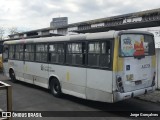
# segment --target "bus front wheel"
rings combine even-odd
[[[13,70],[11,70],[10,73],[10,77],[12,82],[15,83],[16,81],[16,79],[15,74]]]
[[[62,93],[61,91],[61,87],[59,81],[55,78],[53,78],[50,83],[50,89],[53,96],[57,97],[61,97]]]

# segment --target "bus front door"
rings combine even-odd
[[[6,44],[3,49],[3,54],[0,55],[1,59],[1,63],[0,64],[2,65],[3,62],[3,66],[1,66],[1,70],[3,69],[3,71],[9,78],[9,71],[8,58],[9,57],[8,54],[9,50],[8,52],[8,47]],[[3,58],[3,59],[2,60],[2,58]]]

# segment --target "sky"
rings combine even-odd
[[[21,31],[25,31],[44,28],[49,27],[51,22],[52,18],[57,17],[68,17],[69,23],[74,23],[94,19],[107,17],[136,12],[153,9],[160,8],[160,0],[1,0],[0,3],[0,27],[6,28],[16,27]]]

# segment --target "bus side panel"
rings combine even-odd
[[[48,88],[48,64],[46,63],[37,63],[39,62],[33,63],[31,62],[29,63],[30,62],[26,63],[25,69],[27,69],[26,76],[27,74],[30,75],[34,75],[33,78],[33,83],[36,85],[46,88]]]
[[[23,65],[23,61],[13,60],[11,60],[10,63],[9,63],[11,67],[13,67],[16,77],[17,80],[24,81],[23,72],[24,72]]]
[[[58,78],[61,84],[62,90],[62,92],[68,94],[76,96],[82,98],[86,98],[85,94],[86,82],[86,68],[78,67],[68,66],[56,65],[50,64],[49,67],[50,69],[49,76],[58,76]]]
[[[97,69],[87,69],[87,86],[86,91],[87,99],[89,99],[99,101],[108,102],[112,102],[112,71],[103,70]]]

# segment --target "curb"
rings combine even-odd
[[[160,104],[160,97],[157,97],[160,96],[160,90],[156,90],[156,91],[150,94],[146,95],[139,96],[135,97],[137,99],[149,102],[156,103]],[[158,96],[157,95],[158,93]]]
[[[138,97],[134,97],[137,99],[148,102],[160,104],[160,101],[158,100],[154,101],[142,98]]]

